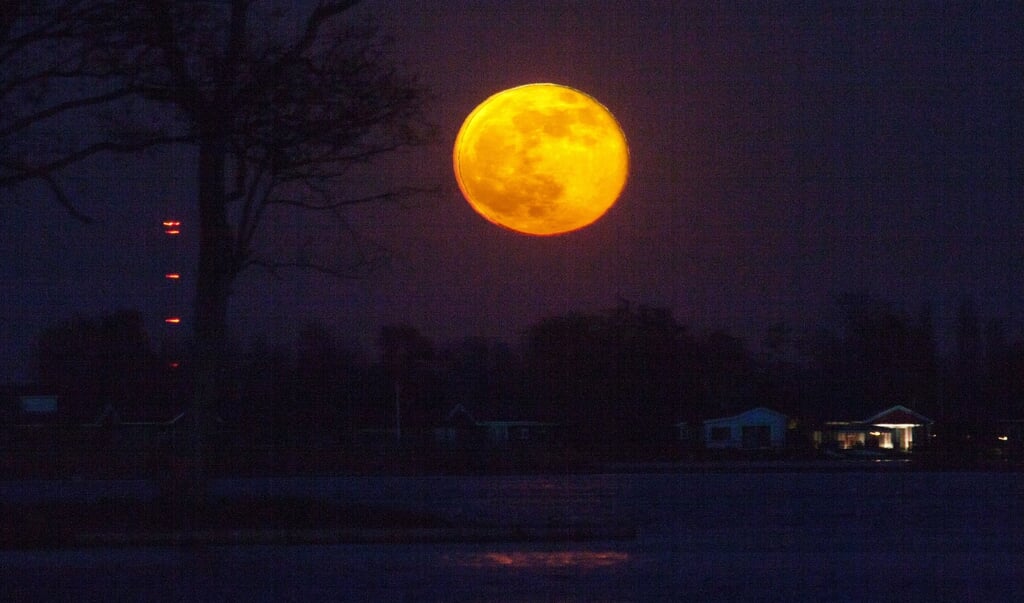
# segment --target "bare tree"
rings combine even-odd
[[[185,144],[194,146],[199,244],[194,323],[195,417],[194,457],[202,473],[202,437],[208,410],[215,398],[226,336],[228,304],[232,284],[246,268],[311,268],[339,276],[362,274],[373,258],[360,252],[343,262],[331,261],[317,245],[298,246],[293,256],[286,256],[268,235],[267,226],[286,212],[310,212],[344,222],[344,211],[356,205],[400,199],[416,190],[392,185],[377,191],[357,178],[356,171],[379,156],[425,141],[430,135],[421,118],[422,92],[415,81],[399,72],[388,59],[386,42],[370,24],[350,17],[355,0],[319,0],[297,3],[274,0],[53,0],[60,10],[45,14],[18,1],[0,25],[14,60],[0,56],[0,70],[5,66],[0,101],[20,110],[21,117],[0,120],[0,186],[36,180],[48,183],[59,200],[80,216],[59,185],[61,169],[99,153],[133,151],[164,145]],[[47,120],[86,108],[117,112],[103,127],[81,133],[78,144],[27,160],[17,152],[17,137],[45,125]],[[35,30],[43,40],[34,46],[17,42]],[[33,67],[20,78],[5,75],[19,72],[19,55]],[[32,85],[42,90],[32,97]]]
[[[28,183],[42,183],[74,218],[84,222],[91,221],[74,203],[61,184],[59,176],[64,169],[95,154],[112,151],[143,148],[150,141],[136,141],[130,146],[121,145],[112,140],[99,139],[87,141],[81,138],[64,136],[62,124],[105,105],[132,96],[133,91],[95,60],[102,47],[102,41],[83,34],[87,25],[97,19],[100,7],[94,0],[10,0],[0,3],[0,188],[10,196],[11,190]]]

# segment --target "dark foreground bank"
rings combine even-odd
[[[358,504],[342,505],[309,498],[282,498],[214,499],[202,505],[185,505],[168,500],[105,499],[96,501],[55,501],[27,504],[0,504],[0,546],[7,548],[62,547],[106,543],[110,544],[165,543],[185,544],[201,541],[282,541],[305,534],[308,542],[317,532],[340,535],[375,530],[420,530],[449,528],[447,521],[425,514],[403,510],[372,507]]]
[[[556,522],[542,525],[497,525],[487,522],[454,522],[433,514],[361,504],[339,504],[313,498],[272,498],[220,499],[192,508],[162,500],[107,499],[93,502],[51,502],[31,504],[0,504],[0,549],[53,549],[98,546],[183,546],[273,544],[332,544],[461,542],[571,542],[591,540],[633,538],[636,529],[627,525],[596,525],[580,522],[567,525]]]

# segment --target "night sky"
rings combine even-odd
[[[983,318],[1001,319],[1017,334],[1024,319],[1024,11],[1018,3],[760,2],[722,8],[719,2],[584,2],[451,0],[443,3],[369,1],[359,12],[379,15],[383,31],[394,37],[395,57],[430,90],[430,117],[439,130],[437,144],[408,152],[376,168],[369,178],[437,188],[441,194],[411,201],[406,209],[370,207],[350,218],[368,244],[384,244],[394,261],[365,280],[340,282],[313,275],[246,273],[234,289],[233,326],[242,342],[257,336],[284,342],[298,325],[321,323],[374,349],[381,324],[405,321],[437,340],[473,335],[512,337],[541,318],[573,310],[601,311],[623,300],[673,308],[676,318],[698,329],[723,328],[756,344],[765,326],[782,321],[799,331],[828,318],[836,294],[855,291],[875,295],[914,315],[924,303],[933,303],[939,327],[948,330],[958,301],[971,296]],[[147,314],[154,338],[161,336],[163,312],[189,305],[194,246],[191,150],[180,149],[133,158],[108,156],[69,172],[69,191],[96,223],[80,225],[39,192],[26,188],[0,205],[0,380],[27,377],[29,345],[39,329],[72,315],[136,307]],[[528,82],[556,82],[578,88],[598,99],[616,115],[630,143],[631,177],[616,207],[588,229],[558,237],[532,238],[498,228],[481,218],[462,200],[451,172],[451,146],[462,120],[478,103],[499,90]],[[297,220],[276,227],[284,240],[299,232],[314,236],[323,225]],[[185,232],[177,242],[161,235],[163,217],[182,219]],[[177,292],[163,280],[166,267],[186,275]]]

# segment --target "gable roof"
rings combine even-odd
[[[456,404],[441,423],[441,427],[462,428],[472,428],[477,426],[477,422],[470,412],[461,404]]]
[[[182,410],[169,407],[138,407],[118,408],[111,404],[106,404],[102,412],[89,424],[115,426],[113,425],[166,426],[173,425],[179,421],[185,416],[186,412]]]
[[[434,427],[479,427],[485,425],[507,424],[528,425],[559,425],[558,421],[552,421],[542,413],[521,409],[513,402],[508,403],[489,401],[485,403],[476,404],[459,402],[454,404],[448,411],[444,413],[444,407],[436,409],[433,422]]]
[[[864,421],[864,423],[873,424],[906,424],[919,425],[933,423],[933,420],[902,405],[897,405],[882,411]]]
[[[739,421],[758,415],[768,415],[775,419],[788,420],[788,416],[784,414],[765,407],[756,407],[732,416],[714,418],[703,421],[705,424],[718,423],[723,423]]]

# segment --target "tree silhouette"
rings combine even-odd
[[[696,394],[696,369],[694,345],[683,327],[675,321],[667,309],[622,304],[602,314],[573,313],[544,319],[530,328],[526,335],[526,362],[530,389],[540,418],[561,423],[569,427],[578,449],[595,458],[640,458],[664,450],[672,436],[671,424],[682,418],[691,416]]]
[[[422,424],[425,419],[424,403],[431,398],[436,385],[429,366],[435,357],[435,349],[432,341],[420,333],[416,328],[406,324],[391,324],[383,326],[381,332],[382,362],[387,390],[385,398],[389,403],[384,414],[391,417],[387,424],[394,427],[396,439],[401,441],[403,420],[407,426],[411,422]]]
[[[66,410],[80,420],[94,420],[108,403],[123,413],[129,406],[136,407],[145,402],[152,404],[154,399],[167,396],[162,388],[161,365],[145,330],[141,314],[135,311],[121,311],[95,318],[80,316],[43,330],[38,336],[34,351],[36,376],[39,386],[61,396],[61,400],[72,407]]]
[[[721,416],[740,412],[758,403],[757,388],[757,369],[752,355],[747,348],[745,341],[724,331],[716,330],[708,335],[702,342],[701,376],[703,389],[705,408],[712,416]]]
[[[355,172],[378,156],[424,141],[429,132],[421,123],[421,92],[413,80],[401,74],[388,60],[385,42],[369,23],[354,24],[346,17],[357,1],[323,0],[298,6],[259,0],[200,2],[177,0],[65,0],[41,5],[58,10],[49,14],[19,2],[4,16],[5,30],[16,33],[53,21],[41,44],[11,50],[13,58],[0,62],[10,74],[24,60],[35,66],[35,78],[20,87],[20,95],[0,96],[22,110],[20,119],[12,120],[25,131],[71,109],[100,107],[112,117],[101,127],[78,133],[79,144],[18,164],[0,173],[0,186],[33,178],[53,183],[59,198],[68,201],[57,185],[61,170],[81,159],[102,153],[184,144],[193,146],[199,246],[193,332],[195,389],[193,447],[196,475],[202,475],[202,434],[217,391],[225,350],[229,295],[237,276],[248,268],[310,268],[343,277],[361,276],[378,256],[345,227],[343,211],[356,205],[394,200],[415,192],[408,188],[371,189]],[[339,221],[342,240],[311,239],[292,245],[293,254],[286,255],[268,227],[293,212],[310,212]],[[54,91],[44,89],[53,79],[67,84]],[[43,90],[32,99],[32,84]]]
[[[835,300],[836,324],[818,329],[804,343],[809,359],[809,373],[803,377],[806,389],[815,400],[803,408],[803,413],[822,421],[830,418],[861,419],[889,405],[903,404],[925,413],[935,414],[937,407],[938,356],[930,309],[924,308],[916,321],[888,302],[865,293],[838,295]]]
[[[62,170],[94,155],[105,152],[146,148],[150,141],[136,141],[129,145],[112,140],[84,140],[79,136],[69,136],[65,126],[71,122],[80,123],[83,114],[130,96],[133,89],[110,78],[111,73],[94,60],[102,48],[103,41],[84,34],[86,25],[100,17],[101,4],[92,0],[7,0],[0,4],[0,190],[9,196],[21,184],[42,183],[71,216],[83,222],[92,221],[76,205],[62,185],[59,175]]]
[[[453,404],[461,404],[477,418],[507,418],[515,416],[531,416],[535,410],[524,403],[521,360],[514,350],[505,342],[483,337],[467,337],[447,344],[438,351],[438,361],[445,401]]]

